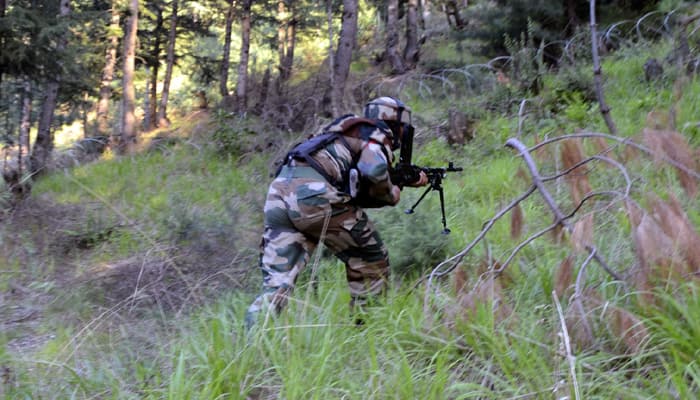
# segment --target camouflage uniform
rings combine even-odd
[[[362,206],[378,207],[397,204],[395,189],[389,178],[388,167],[393,163],[392,132],[380,121],[364,121],[353,115],[346,115],[325,128],[324,132],[345,132],[340,137],[312,155],[313,160],[321,166],[326,177],[306,163],[296,160],[289,161],[270,185],[264,208],[264,228],[260,266],[263,274],[263,293],[249,306],[247,317],[249,324],[260,311],[271,307],[277,312],[284,306],[299,274],[309,260],[311,254],[320,240],[346,265],[346,274],[353,304],[363,304],[370,297],[384,292],[389,274],[388,254],[384,244]],[[354,199],[342,189],[346,183],[348,169],[355,167],[362,179],[363,197]]]

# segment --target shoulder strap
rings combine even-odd
[[[295,146],[286,156],[284,164],[288,163],[294,159],[301,160],[307,163],[318,172],[327,180],[331,183],[335,185],[334,179],[327,174],[321,166],[312,156],[315,152],[323,148],[337,139],[340,135],[335,132],[326,132],[313,137]]]
[[[318,172],[330,183],[334,186],[339,187],[342,183],[328,175],[322,167],[312,156],[316,152],[330,144],[339,138],[343,144],[352,156],[352,164],[356,165],[359,159],[360,153],[353,152],[345,136],[356,137],[361,137],[360,130],[351,129],[361,124],[377,126],[377,121],[371,119],[359,117],[352,114],[347,114],[335,120],[322,129],[322,133],[318,134],[303,142],[296,145],[286,156],[283,165],[288,164],[291,160],[295,159],[304,161]],[[343,177],[343,180],[347,181],[347,177]]]

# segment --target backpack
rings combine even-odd
[[[359,175],[356,166],[360,156],[359,152],[355,154],[351,149],[345,138],[346,136],[358,137],[350,134],[356,132],[353,128],[361,124],[372,127],[378,127],[380,121],[355,116],[352,114],[347,114],[337,119],[325,127],[320,134],[316,135],[305,141],[297,144],[289,151],[280,164],[274,176],[278,176],[283,166],[287,165],[293,160],[298,160],[306,162],[309,166],[313,168],[327,180],[331,185],[355,198],[359,190]],[[353,157],[350,167],[345,173],[340,182],[328,175],[322,167],[312,156],[318,151],[324,148],[339,139],[343,144]]]

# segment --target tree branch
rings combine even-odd
[[[600,64],[600,60],[598,52],[598,38],[596,30],[595,5],[595,0],[590,0],[590,25],[591,33],[592,53],[594,68],[594,80],[596,93],[597,95],[601,113],[611,134],[617,134],[617,129],[610,114],[610,109],[605,100],[602,86],[602,69]]]
[[[513,137],[506,142],[506,146],[518,150],[525,161],[531,173],[533,183],[537,188],[540,193],[552,212],[555,216],[555,222],[559,224],[570,233],[572,229],[566,221],[566,218],[556,204],[553,198],[544,186],[536,166],[526,147],[518,140]],[[619,276],[609,268],[605,262],[595,253],[594,258],[611,276],[617,280],[622,280]],[[586,249],[590,251],[594,250],[593,246],[586,245]]]
[[[700,180],[700,174],[671,158],[656,153],[652,150],[642,145],[632,141],[628,138],[623,138],[616,136],[602,133],[588,132],[571,134],[551,138],[539,143],[538,144],[527,149],[528,152],[532,152],[541,147],[547,144],[558,141],[576,138],[600,137],[616,141],[641,151],[650,155],[657,156],[662,160],[699,180]]]

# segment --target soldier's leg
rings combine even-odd
[[[261,311],[271,310],[278,312],[286,305],[288,297],[293,289],[295,281],[303,268],[308,262],[309,257],[316,245],[303,234],[293,229],[267,226],[264,230],[260,266],[263,276],[263,291],[249,307],[246,316],[247,323],[250,325]]]
[[[343,209],[336,208],[332,218],[329,222],[324,242],[346,265],[346,274],[351,296],[351,305],[361,306],[367,302],[368,298],[382,294],[386,289],[388,282],[390,270],[387,250],[377,231],[365,212],[360,207],[348,206]]]
[[[299,274],[307,262],[316,244],[305,235],[294,224],[290,218],[290,214],[296,217],[304,217],[303,213],[299,212],[296,203],[298,187],[306,181],[294,179],[290,176],[276,178],[270,186],[264,208],[264,229],[261,249],[260,266],[263,276],[263,291],[250,306],[246,315],[247,322],[250,326],[260,312],[271,308],[278,312],[283,308]],[[290,171],[286,170],[289,176]]]

